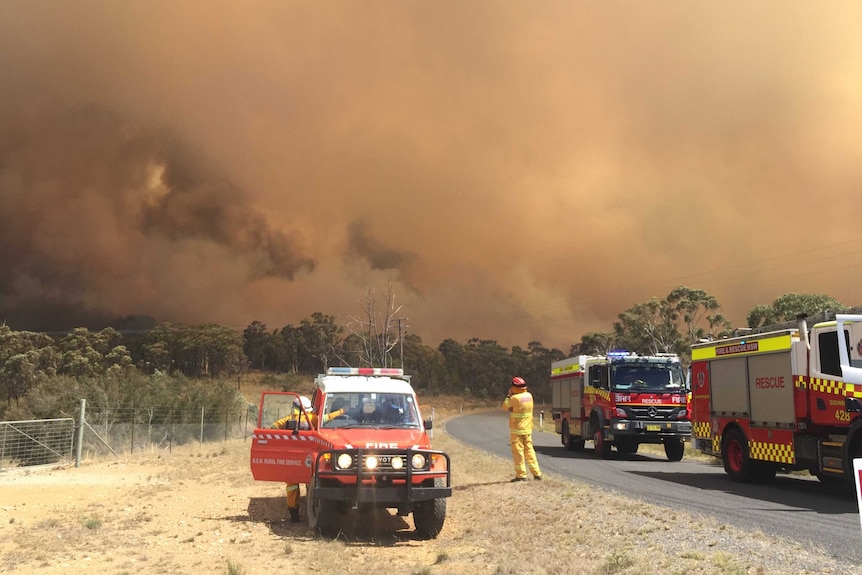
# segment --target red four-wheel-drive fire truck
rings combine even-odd
[[[692,413],[695,447],[708,454],[721,458],[726,472],[734,480],[748,482],[772,480],[778,470],[808,470],[824,482],[853,487],[853,459],[862,456],[862,322],[861,307],[843,314],[826,313],[811,327],[804,316],[791,323],[752,330],[742,336],[693,344],[691,365]]]
[[[414,390],[401,369],[333,367],[315,379],[310,413],[302,410],[299,393],[266,391],[261,394],[258,422],[252,440],[250,460],[252,475],[257,480],[307,484],[307,511],[309,526],[325,536],[337,536],[342,517],[352,510],[362,512],[377,508],[395,508],[400,516],[412,515],[417,536],[435,538],[443,527],[446,513],[446,498],[451,496],[450,459],[444,452],[431,450],[427,430],[432,428],[432,420],[422,421]],[[288,429],[271,429],[272,424],[293,412],[294,404],[301,406],[296,418],[288,423]],[[339,413],[331,419],[324,414]]]
[[[679,461],[684,455],[684,440],[690,439],[691,429],[687,407],[687,391],[684,373],[678,356],[671,353],[645,357],[618,350],[605,356],[578,356],[552,363],[551,370],[552,394],[552,412],[556,432],[560,434],[563,445],[570,450],[582,450],[587,439],[594,441],[595,453],[600,458],[609,458],[612,445],[622,454],[635,454],[640,444],[663,444],[668,460]]]

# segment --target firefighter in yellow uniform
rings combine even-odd
[[[520,377],[514,377],[509,393],[503,403],[502,407],[510,412],[509,420],[511,449],[513,456],[515,471],[514,482],[527,480],[527,467],[536,480],[541,480],[542,476],[532,442],[533,407],[534,403],[532,395],[527,389],[526,381]]]
[[[272,428],[277,429],[287,429],[289,422],[293,421],[297,422],[296,428],[307,430],[310,428],[317,428],[317,415],[311,411],[312,407],[309,397],[301,396],[298,403],[294,400],[293,410],[290,414],[278,420],[272,424]],[[290,522],[295,523],[299,521],[299,504],[300,488],[298,483],[286,483],[286,497],[289,514]],[[341,415],[345,412],[343,408],[324,415],[324,423]]]

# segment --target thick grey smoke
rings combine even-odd
[[[384,3],[268,1],[219,5],[204,1],[125,3],[96,0],[51,3],[9,0],[0,7],[0,315],[15,328],[46,329],[145,315],[164,321],[221,323],[241,328],[256,319],[275,329],[319,311],[343,318],[358,312],[365,289],[392,283],[412,330],[430,342],[483,336],[514,346],[536,341],[566,349],[586,331],[608,330],[619,311],[684,284],[714,294],[737,325],[751,308],[791,291],[825,293],[858,305],[860,227],[854,222],[862,180],[862,87],[859,83],[862,7],[854,2],[832,3],[827,11],[799,2],[694,4],[680,0],[655,5],[552,2]]]

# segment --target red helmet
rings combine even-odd
[[[512,385],[516,387],[526,387],[526,381],[521,377],[517,376],[512,379]]]

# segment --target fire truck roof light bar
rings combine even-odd
[[[341,367],[331,367],[327,369],[327,375],[348,375],[371,376],[403,376],[403,369],[399,368],[363,368]]]

